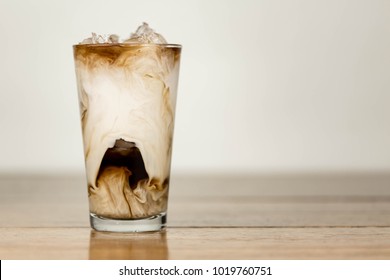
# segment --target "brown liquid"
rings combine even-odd
[[[105,169],[112,166],[125,167],[131,172],[131,176],[129,178],[129,184],[132,189],[136,188],[139,181],[142,180],[148,180],[149,177],[145,169],[144,160],[143,162],[142,156],[139,150],[133,142],[128,142],[122,139],[118,139],[120,140],[116,140],[115,147],[107,149],[102,161],[99,171],[98,179]]]
[[[173,57],[173,63],[177,63],[180,58],[181,48],[177,45],[168,45],[168,48],[164,45],[144,45],[122,44],[109,44],[91,45],[85,44],[87,45],[74,45],[74,57],[75,61],[80,61],[92,68],[101,66],[103,63],[114,64],[117,66],[130,66],[126,65],[128,61],[132,57],[146,56],[153,52],[158,58],[167,57]]]

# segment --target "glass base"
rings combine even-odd
[[[142,219],[125,220],[104,218],[90,212],[90,223],[92,228],[98,231],[117,232],[140,232],[159,231],[165,228],[167,218],[166,213],[161,213],[157,215],[150,217]]]

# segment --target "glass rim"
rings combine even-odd
[[[149,47],[154,46],[152,47],[172,48],[176,48],[181,49],[183,45],[179,44],[169,44],[171,43],[165,44],[161,44],[141,43],[105,43],[95,44],[91,43],[89,44],[74,44],[73,46],[74,48],[83,47],[131,47]]]

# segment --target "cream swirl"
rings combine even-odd
[[[104,45],[78,45],[74,46],[80,106],[87,178],[89,189],[91,211],[99,215],[116,218],[135,218],[153,215],[166,210],[166,204],[167,180],[169,180],[171,153],[179,65],[180,47],[166,45],[106,44]],[[130,186],[129,177],[134,175],[135,171],[123,166],[102,166],[103,159],[107,151],[115,146],[119,139],[133,144],[138,148],[144,163],[147,178],[138,182],[136,186]]]

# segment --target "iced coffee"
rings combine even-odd
[[[145,22],[127,39],[121,41],[117,35],[97,35],[93,33],[91,37],[74,46],[74,53],[78,90],[85,159],[91,222],[92,228],[105,231],[143,231],[158,230],[165,226],[168,196],[177,87],[181,46],[167,43],[161,35],[155,32]]]

